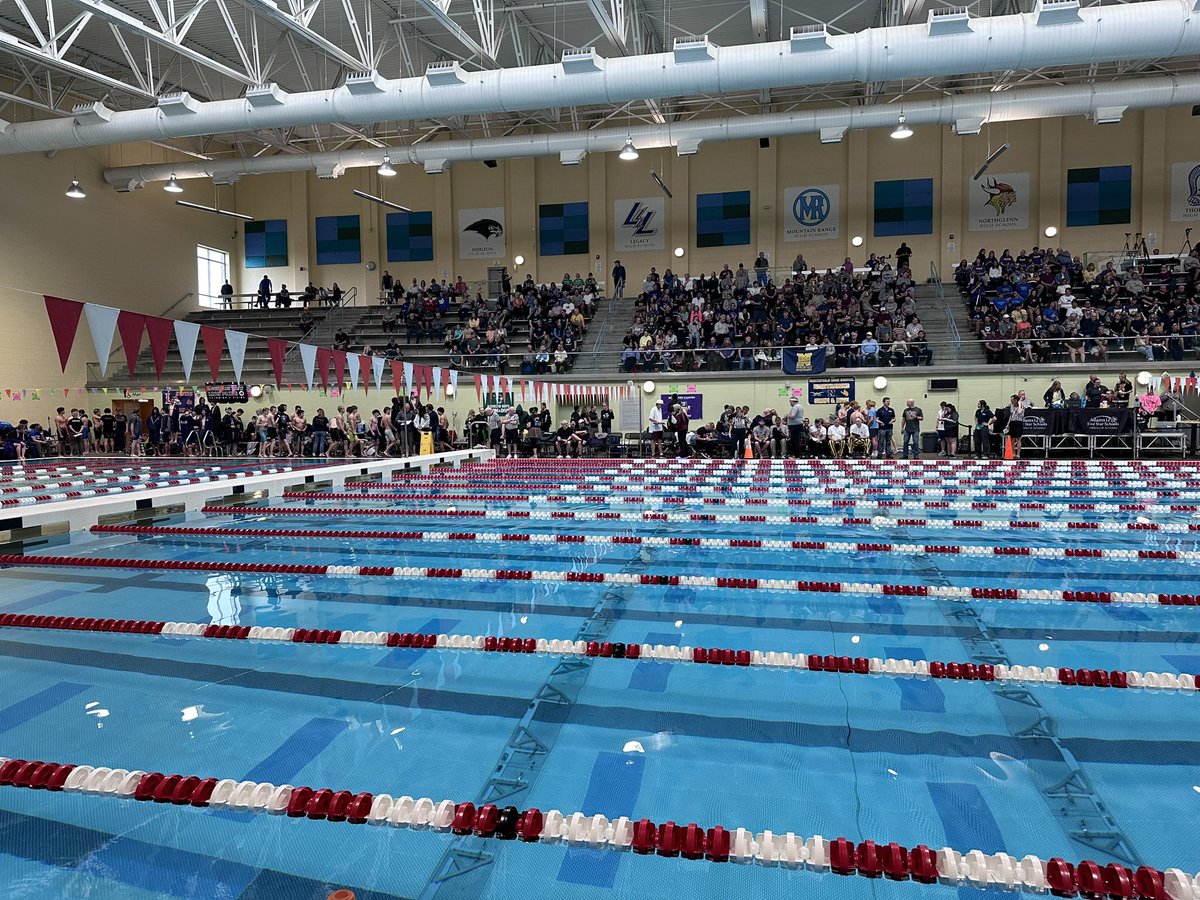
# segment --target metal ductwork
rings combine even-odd
[[[808,134],[843,133],[847,130],[895,127],[901,107],[894,105],[839,107],[778,114],[734,117],[665,125],[602,129],[466,141],[433,141],[404,148],[352,150],[331,153],[295,155],[114,168],[105,170],[105,180],[119,190],[132,190],[148,182],[208,177],[225,184],[247,175],[303,171],[322,173],[380,165],[386,152],[393,165],[443,163],[557,155],[571,160],[581,153],[617,152],[629,137],[640,150],[673,146],[693,148],[708,142]],[[904,104],[903,112],[909,125],[948,125],[963,133],[977,133],[981,122],[994,123],[1069,116],[1091,116],[1095,122],[1105,121],[1096,111],[1114,108],[1147,109],[1200,103],[1200,75],[1143,78],[1096,85],[1057,86],[955,96]]]
[[[954,20],[950,28],[934,10],[925,23],[834,36],[821,26],[794,28],[790,40],[719,48],[702,39],[679,40],[671,52],[605,60],[590,49],[565,55],[561,63],[487,71],[466,71],[456,63],[431,66],[424,76],[389,81],[373,73],[351,78],[339,89],[289,94],[270,84],[253,88],[237,100],[198,102],[186,95],[165,98],[154,108],[41,121],[8,125],[0,130],[0,154],[57,150],[128,142],[342,123],[360,124],[567,107],[850,82],[867,83],[1078,64],[1200,56],[1200,22],[1194,21],[1193,0],[1159,0],[1082,8],[1077,0],[1037,0],[1033,13]]]

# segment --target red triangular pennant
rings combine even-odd
[[[482,402],[482,378],[480,374],[474,374],[473,376],[477,398],[477,402]]]
[[[403,380],[403,372],[402,363],[392,359],[391,364],[392,384],[395,392],[395,396],[404,396],[402,388]]]
[[[84,303],[72,300],[43,295],[48,316],[58,352],[61,368],[64,373],[73,345]]]
[[[276,387],[282,387],[282,380],[284,364],[287,351],[287,342],[284,338],[271,337],[267,339],[269,352],[275,379]]]
[[[225,336],[224,329],[206,325],[201,325],[200,332],[209,366],[211,375],[211,380],[215,382],[219,379],[219,371]]]
[[[137,358],[140,352],[142,337],[146,323],[146,316],[126,310],[122,310],[118,316],[117,326],[122,340],[123,348],[130,376],[134,374]]]
[[[369,394],[369,388],[373,380],[373,357],[366,354],[359,355],[360,375],[360,379],[364,392]]]
[[[329,348],[318,347],[316,353],[316,359],[319,379],[322,386],[328,388],[328,373],[332,357],[332,352]],[[343,368],[344,366],[344,356],[343,358]]]
[[[346,351],[340,350],[333,350],[332,355],[336,377],[336,386],[340,389],[344,386],[346,378],[347,356]]]
[[[149,337],[149,341],[155,368],[156,378],[161,380],[171,340],[174,335],[174,324],[173,320],[148,315],[145,319],[145,326]]]

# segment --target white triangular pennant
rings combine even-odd
[[[313,387],[314,374],[317,350],[316,346],[301,343],[298,345],[304,368],[307,386],[310,391]]]
[[[405,386],[405,394],[412,395],[414,384],[414,364],[411,362],[404,362],[403,366]]]
[[[385,366],[385,359],[381,357],[372,357],[372,363],[373,377],[376,390],[381,392],[382,386],[382,382]]]
[[[458,371],[454,369],[450,369],[448,372],[448,379],[451,390],[450,393],[457,396],[458,376],[459,375]]]
[[[351,352],[347,352],[347,363],[352,389],[357,391],[360,372],[360,361],[359,354]]]
[[[243,365],[247,344],[248,334],[231,330],[225,330],[225,337],[226,346],[229,352],[236,381],[241,382]]]
[[[120,310],[85,302],[84,308],[102,376],[106,375],[108,362],[112,347],[112,343]]]
[[[200,328],[198,324],[175,319],[174,326],[174,331],[183,369],[185,384],[190,383],[192,367]]]
[[[432,371],[433,387],[433,398],[436,400],[440,394],[442,389],[443,369],[439,367],[433,367]]]

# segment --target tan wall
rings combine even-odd
[[[1077,251],[1121,250],[1125,231],[1157,234],[1157,246],[1173,252],[1182,239],[1182,226],[1169,222],[1169,164],[1196,158],[1197,121],[1184,109],[1128,113],[1121,124],[1097,127],[1078,117],[987,126],[980,135],[959,137],[947,129],[921,125],[907,142],[892,141],[887,130],[851,132],[841,144],[821,145],[815,135],[775,139],[763,150],[756,140],[705,144],[696,156],[680,158],[670,149],[644,150],[636,162],[621,161],[616,154],[588,157],[580,167],[562,167],[555,158],[501,161],[492,170],[479,163],[458,163],[447,175],[431,176],[413,166],[400,166],[396,178],[380,179],[372,170],[356,169],[331,182],[300,175],[246,177],[238,187],[239,203],[259,218],[288,218],[293,255],[287,270],[268,271],[275,283],[302,284],[311,276],[320,283],[354,284],[373,297],[383,268],[404,279],[457,276],[483,281],[488,265],[506,264],[520,276],[530,271],[540,281],[591,268],[608,272],[614,256],[610,221],[614,199],[657,195],[649,170],[659,171],[675,196],[666,202],[665,249],[621,254],[632,278],[654,266],[688,272],[709,271],[724,264],[750,263],[761,248],[777,266],[787,265],[801,248],[809,262],[820,267],[838,265],[848,254],[858,263],[870,252],[890,255],[903,239],[914,248],[918,275],[925,275],[932,258],[944,272],[981,246],[1016,251],[1047,243],[1042,230],[1053,224],[1061,233],[1053,242]],[[1122,164],[1133,165],[1131,224],[1067,229],[1065,225],[1065,181],[1067,168]],[[969,213],[984,195],[969,179],[991,151],[1007,141],[1012,148],[993,165],[994,172],[1030,172],[1030,195],[1017,201],[1028,206],[1030,227],[1021,231],[967,232]],[[934,234],[875,238],[872,231],[875,180],[924,177],[935,180]],[[435,258],[432,264],[387,264],[383,208],[350,196],[352,187],[377,192],[412,208],[435,210]],[[751,190],[753,221],[751,245],[698,249],[694,243],[694,205],[696,192]],[[784,240],[784,190],[814,184],[839,184],[843,193],[839,239],[797,243]],[[538,204],[584,200],[590,201],[591,249],[589,256],[539,257],[536,227]],[[506,259],[459,261],[455,241],[458,208],[506,206],[508,235]],[[362,266],[315,267],[314,217],[356,212],[362,216],[364,241]],[[253,290],[263,271],[245,270],[239,290]],[[865,238],[861,248],[850,245],[855,234]],[[378,263],[375,273],[365,271],[369,259]],[[685,249],[682,259],[671,255],[676,246]],[[517,254],[526,258],[524,267],[514,265]]]
[[[180,318],[196,306],[196,243],[234,252],[234,220],[174,207],[174,196],[154,187],[130,194],[118,194],[102,182],[104,166],[164,161],[149,149],[120,147],[57,155],[52,159],[40,154],[4,157],[0,170],[0,419],[44,421],[57,405],[94,404],[93,398],[63,397],[61,388],[84,386],[87,362],[96,360],[85,318],[81,318],[74,350],[65,374],[60,368],[43,301],[42,293],[161,315],[189,291],[194,295],[169,313]],[[42,400],[12,403],[4,389],[41,388]],[[68,199],[63,193],[76,173],[88,197],[82,200]],[[110,364],[124,366],[123,355]]]

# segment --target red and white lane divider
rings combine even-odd
[[[844,491],[825,491],[833,499],[821,500],[810,499],[717,497],[706,496],[634,495],[595,494],[578,492],[536,494],[524,493],[489,493],[485,489],[465,493],[445,493],[378,491],[367,488],[357,488],[352,491],[283,491],[280,497],[291,500],[329,500],[490,503],[583,503],[607,506],[634,505],[653,508],[676,506],[720,506],[730,508],[854,507],[858,505],[915,507],[919,504],[883,497],[876,499],[845,499]],[[1028,508],[1058,511],[1131,512],[1160,508],[1142,503],[1037,502],[1029,505],[1012,501],[941,501],[924,501],[920,507],[930,509],[979,510],[997,509],[1010,510]],[[1171,511],[1184,512],[1200,511],[1200,504],[1171,505]],[[1200,492],[1188,492],[1187,496],[1172,499],[1200,499]],[[1146,497],[1133,499],[1152,500],[1157,498]]]
[[[991,588],[971,586],[937,586],[701,576],[689,576],[543,570],[440,567],[412,567],[253,563],[222,560],[194,561],[0,554],[0,565],[60,567],[119,568],[142,570],[195,571],[258,574],[291,574],[353,577],[368,576],[427,579],[438,578],[478,581],[521,581],[622,584],[632,586],[681,586],[703,588],[798,591],[817,593],[846,593],[914,597],[939,597],[962,600],[1051,601],[1180,606],[1197,606],[1197,595],[1126,592]]]
[[[110,798],[285,816],[289,818],[427,830],[523,843],[562,844],[599,850],[718,862],[751,863],[842,875],[990,888],[1029,889],[1061,896],[1124,897],[1154,900],[1199,900],[1200,880],[1179,869],[1129,868],[1113,863],[1103,866],[1088,859],[1075,865],[1061,858],[1017,857],[918,845],[910,849],[895,843],[824,838],[724,828],[620,817],[610,821],[604,815],[485,805],[427,798],[222,779],[117,768],[0,758],[0,786],[87,794]]]
[[[269,537],[315,539],[424,541],[429,542],[472,541],[495,543],[630,545],[653,547],[698,547],[710,549],[765,549],[847,553],[862,552],[904,554],[948,554],[973,557],[1016,556],[1047,559],[1078,558],[1200,560],[1200,551],[1178,550],[1163,551],[1010,546],[938,545],[911,543],[869,543],[863,542],[742,539],[613,535],[548,534],[509,532],[446,532],[228,527],[121,525],[93,525],[90,530],[97,534],[170,535],[212,537]]]
[[[263,469],[245,470],[234,472],[222,472],[205,475],[126,484],[110,487],[100,487],[42,494],[13,498],[0,499],[0,507],[26,506],[42,503],[116,494],[132,491],[143,491],[160,488],[234,480],[253,476],[285,473],[296,471],[292,469],[268,467]]]
[[[434,633],[410,633],[225,625],[137,620],[123,620],[0,613],[0,628],[42,629],[120,634],[166,635],[204,639],[241,640],[323,645],[420,648],[468,652],[540,654],[545,655],[636,660],[647,659],[683,664],[803,670],[827,673],[958,680],[965,681],[1043,683],[1086,687],[1194,691],[1200,688],[1199,675],[1098,669],[995,665],[955,662],[857,657],[713,647],[708,648],[684,646]]]
[[[1004,531],[1017,528],[1069,533],[1086,532],[1125,533],[1132,531],[1183,534],[1200,532],[1200,523],[1101,522],[1075,521],[936,519],[875,516],[786,516],[766,514],[715,514],[668,512],[603,512],[587,510],[510,510],[411,508],[358,508],[295,506],[288,507],[210,505],[203,508],[204,513],[217,514],[275,516],[318,515],[333,518],[354,518],[375,516],[421,518],[457,518],[552,520],[651,522],[697,522],[749,524],[889,527],[921,527],[936,530],[974,529]]]

